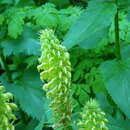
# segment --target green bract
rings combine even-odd
[[[55,119],[55,123],[56,122],[54,126],[59,128],[64,127],[64,129],[68,130],[68,127],[70,123],[71,117],[71,105],[70,96],[71,76],[71,64],[69,60],[69,54],[66,49],[66,48],[61,45],[60,46],[60,42],[55,36],[53,30],[49,29],[44,29],[46,30],[41,31],[40,37],[41,47],[41,51],[42,53],[40,58],[39,59],[40,64],[37,69],[42,71],[40,74],[41,80],[47,80],[45,81],[49,82],[44,85],[44,90],[48,91],[47,92],[47,97],[52,100],[52,102],[50,106],[54,112]]]
[[[18,107],[13,103],[8,102],[12,99],[13,99],[13,95],[10,93],[5,93],[5,90],[3,86],[0,86],[0,130],[14,130],[13,121],[17,119],[16,118],[12,111],[16,109]]]
[[[82,117],[82,121],[81,119],[78,124],[79,128],[79,130],[108,130],[107,125],[106,127],[107,119],[105,117],[105,113],[103,112],[102,111],[99,107],[98,103],[94,100],[89,100],[91,101],[88,101],[84,108],[83,112],[81,113]]]

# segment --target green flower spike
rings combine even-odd
[[[99,103],[98,105],[97,101],[90,99],[92,100],[88,101],[84,108],[83,112],[81,113],[82,117],[82,118],[83,119],[78,122],[79,130],[108,130],[107,125],[106,127],[106,123],[109,121],[105,118],[105,113],[103,112],[102,111],[99,107]]]
[[[13,130],[15,129],[13,125],[14,120],[16,120],[16,118],[12,111],[16,109],[17,107],[14,103],[10,103],[10,99],[11,100],[13,99],[13,95],[10,93],[5,93],[5,88],[2,86],[0,86],[0,130]]]
[[[41,47],[41,51],[42,53],[40,58],[39,59],[40,65],[38,66],[38,70],[43,72],[40,73],[41,80],[46,80],[47,82],[43,87],[47,92],[47,96],[52,102],[50,105],[54,113],[55,120],[55,124],[54,127],[56,128],[60,128],[65,130],[69,130],[69,126],[71,119],[71,102],[70,98],[71,98],[70,94],[71,78],[71,64],[69,60],[69,53],[68,53],[66,48],[61,45],[60,46],[60,41],[58,40],[54,34],[53,30],[49,29],[44,29],[46,30],[41,31],[40,38]]]

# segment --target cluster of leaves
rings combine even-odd
[[[18,7],[13,7],[10,9],[5,11],[4,13],[0,14],[0,26],[6,26],[7,28],[7,30],[5,27],[4,31],[6,29],[8,36],[15,39],[19,37],[18,36],[22,34],[24,25],[27,24],[28,24],[28,26],[38,30],[49,27],[64,35],[67,32],[71,25],[78,17],[81,13],[82,11],[80,7],[69,7],[66,9],[57,10],[54,4],[48,3],[46,3],[46,4],[39,7],[31,6],[26,7],[22,8]],[[2,32],[2,29],[1,30]],[[63,36],[62,37],[63,39]]]
[[[65,38],[63,45],[70,49],[72,65],[73,65],[73,94],[74,100],[73,106],[78,119],[78,113],[84,105],[86,101],[90,98],[96,98],[100,102],[101,106],[106,113],[109,121],[108,126],[110,130],[120,129],[121,130],[125,130],[130,128],[129,123],[129,93],[128,95],[129,89],[129,80],[130,82],[129,75],[130,69],[129,62],[129,53],[128,55],[129,47],[129,29],[130,23],[128,19],[127,20],[128,10],[119,10],[119,22],[120,46],[121,60],[117,60],[116,57],[117,56],[116,52],[115,43],[118,41],[115,41],[115,27],[114,18],[116,14],[117,10],[115,3],[103,0],[89,2],[89,6],[80,17],[75,24],[73,24]],[[125,2],[119,1],[122,2],[124,7],[124,3]],[[77,48],[73,46],[78,45]],[[89,22],[88,17],[90,20]]]
[[[48,109],[49,100],[46,100],[45,93],[42,89],[42,83],[40,80],[39,74],[36,67],[37,65],[37,60],[40,54],[40,46],[37,33],[42,29],[50,27],[54,29],[59,39],[63,39],[64,36],[69,29],[72,23],[74,23],[81,13],[83,11],[81,7],[71,6],[73,5],[67,7],[63,9],[57,9],[53,2],[44,4],[40,6],[36,6],[32,0],[26,6],[22,6],[24,2],[20,1],[15,1],[16,6],[10,1],[6,3],[5,0],[2,1],[4,2],[0,2],[0,6],[4,4],[8,5],[9,8],[5,8],[0,15],[0,47],[1,53],[0,51],[1,75],[0,80],[4,85],[9,92],[13,93],[16,103],[20,110],[16,113],[18,121],[15,126],[17,130],[27,129],[31,130],[32,129],[41,130],[44,123],[48,128],[48,122],[51,123],[52,114],[49,108]]]
[[[103,62],[107,60],[110,60],[115,58],[115,47],[114,49],[115,35],[114,28],[113,24],[112,24],[109,30],[108,37],[103,39],[100,43],[100,44],[96,49],[90,50],[82,49],[78,47],[75,47],[70,50],[71,57],[71,61],[73,66],[73,79],[72,79],[74,87],[74,97],[78,98],[77,108],[81,106],[86,102],[86,99],[89,99],[89,96],[93,97],[97,95],[94,95],[102,92],[105,94],[106,94],[106,90],[100,73],[98,69],[98,66]],[[130,41],[128,40],[129,36],[129,29],[130,23],[127,19],[127,16],[125,12],[123,11],[120,16],[120,36],[121,34],[120,41],[121,41],[126,44],[124,45],[126,46]],[[126,58],[126,57],[128,50],[125,46],[122,52],[122,57]],[[91,90],[93,90],[93,95],[91,91]],[[84,94],[87,92],[89,94]],[[98,83],[98,87],[97,85]]]
[[[4,85],[8,91],[14,94],[15,101],[20,110],[16,113],[18,121],[16,123],[16,130],[41,130],[44,126],[44,129],[48,129],[52,122],[52,113],[48,106],[50,102],[45,96],[45,93],[42,89],[42,82],[41,82],[36,68],[37,64],[37,60],[40,55],[40,51],[39,50],[40,46],[37,33],[42,29],[47,28],[52,28],[56,33],[58,39],[62,40],[64,39],[63,45],[69,49],[72,66],[72,79],[73,113],[72,117],[74,120],[72,124],[74,130],[77,130],[77,123],[75,123],[75,119],[79,119],[79,114],[89,98],[96,98],[101,105],[101,107],[107,115],[108,123],[108,128],[111,130],[126,130],[130,128],[129,122],[130,114],[129,108],[130,108],[129,94],[130,88],[129,84],[130,78],[129,54],[130,48],[130,23],[127,18],[128,10],[121,9],[119,14],[121,53],[122,60],[116,61],[115,38],[115,27],[114,18],[117,11],[117,7],[114,0],[90,0],[87,9],[81,9],[84,7],[72,6],[68,6],[70,3],[75,4],[75,0],[70,1],[68,0],[63,1],[53,0],[48,1],[52,3],[46,3],[46,1],[36,0],[2,0],[0,3],[1,11],[0,18],[0,55],[1,73],[0,80]],[[129,0],[120,0],[119,8],[126,7],[128,4]]]

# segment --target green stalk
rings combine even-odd
[[[10,82],[12,82],[11,74],[10,74],[8,66],[5,58],[2,52],[2,51],[1,49],[0,56],[1,60],[6,73],[7,73],[9,83]]]
[[[115,18],[115,41],[116,53],[116,57],[120,60],[121,59],[120,48],[120,41],[119,28],[119,13],[118,4],[118,0],[115,0],[117,7],[117,12]]]

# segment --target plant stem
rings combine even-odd
[[[22,123],[25,124],[29,123],[27,122],[25,113],[20,109],[19,110],[20,114]]]
[[[119,59],[121,59],[120,48],[120,41],[119,28],[119,13],[118,4],[118,0],[116,0],[117,10],[117,12],[115,18],[115,41],[116,45],[115,43],[116,51],[116,57]]]
[[[12,80],[11,75],[9,71],[8,66],[6,62],[6,60],[1,50],[0,56],[3,63],[3,65],[8,77],[8,81],[11,82]]]

